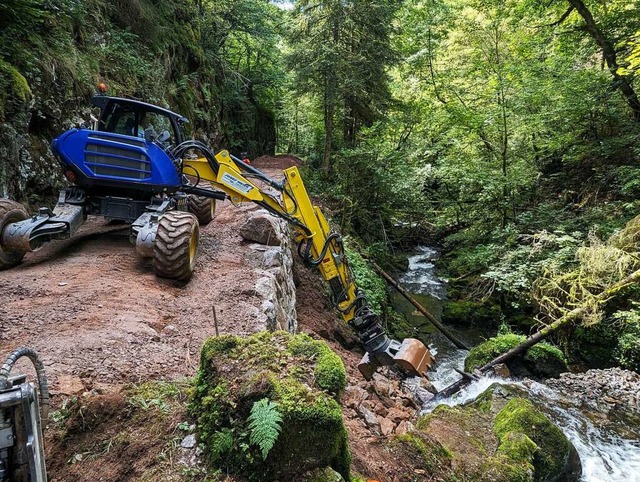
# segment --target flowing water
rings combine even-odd
[[[467,387],[448,399],[440,400],[437,404],[458,405],[466,403],[476,398],[494,383],[510,384],[527,392],[530,398],[565,434],[574,445],[580,456],[582,467],[582,482],[640,482],[640,427],[626,427],[622,421],[608,420],[604,416],[597,417],[580,407],[570,394],[561,394],[543,384],[527,380],[522,381],[485,377]],[[446,282],[435,275],[434,264],[438,254],[437,250],[427,247],[419,247],[416,253],[409,258],[409,269],[400,279],[400,283],[437,317],[441,316],[442,302],[446,297]],[[462,369],[467,352],[453,347],[446,339],[431,328],[425,326],[416,331],[419,337],[430,342],[430,348],[437,353],[435,370],[429,374],[430,380],[439,391],[461,377],[453,368]],[[411,305],[398,297],[393,299],[396,308],[406,314],[415,325],[423,324],[425,320],[413,310]],[[484,334],[476,330],[452,330],[470,345],[477,344]],[[436,408],[431,401],[423,406],[423,414]]]

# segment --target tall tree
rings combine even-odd
[[[617,52],[614,46],[614,42],[609,38],[595,20],[591,11],[582,0],[567,0],[571,6],[567,14],[573,9],[581,16],[584,21],[584,29],[592,38],[602,51],[603,58],[614,79],[614,84],[620,91],[623,95],[629,107],[632,111],[634,120],[640,123],[640,101],[630,78],[620,72],[620,66]]]
[[[293,15],[294,21],[290,37],[291,51],[289,62],[295,73],[296,90],[301,94],[313,94],[318,100],[322,112],[324,137],[322,151],[322,169],[327,175],[331,169],[331,158],[337,139],[347,146],[354,146],[361,127],[370,125],[381,116],[383,106],[389,101],[388,82],[386,70],[393,58],[390,42],[391,25],[396,3],[390,0],[365,1],[361,0],[301,0],[296,3]],[[335,128],[336,124],[342,125],[342,139]]]

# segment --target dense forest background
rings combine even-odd
[[[635,74],[640,64],[640,13],[635,2],[623,0],[373,0],[302,0],[281,3],[264,0],[117,0],[110,2],[63,0],[7,0],[0,5],[0,193],[35,203],[53,194],[62,181],[47,148],[52,137],[88,117],[88,100],[98,82],[106,82],[112,95],[131,96],[170,107],[191,119],[191,134],[219,147],[251,153],[291,152],[306,159],[308,184],[329,208],[335,221],[370,256],[389,261],[401,249],[419,242],[437,243],[444,249],[443,268],[451,281],[445,317],[506,326],[525,332],[554,318],[536,295],[537,281],[550,273],[569,272],[580,265],[579,250],[602,243],[638,214],[640,189],[639,151],[640,111]],[[594,366],[615,364],[640,369],[640,291],[631,287],[608,300],[601,316],[572,328],[556,339],[578,361]]]

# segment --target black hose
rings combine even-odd
[[[304,240],[299,244],[298,248],[298,252],[302,257],[304,262],[311,266],[315,267],[319,266],[322,262],[330,246],[331,241],[336,240],[337,243],[340,243],[341,237],[336,233],[332,233],[326,239],[322,249],[317,258],[313,259],[310,252],[312,247],[311,239],[306,240],[306,244],[305,243],[304,249],[304,253],[301,253],[302,249],[301,245],[305,242]]]
[[[32,348],[26,347],[21,347],[10,354],[3,366],[0,369],[0,389],[7,388],[9,375],[16,362],[21,358],[26,357],[31,361],[35,369],[38,383],[38,388],[41,416],[45,424],[48,416],[50,402],[50,398],[44,366],[40,360],[37,354]]]

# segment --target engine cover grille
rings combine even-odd
[[[115,139],[110,136],[93,133],[88,136],[85,151],[85,164],[93,173],[100,176],[117,177],[128,180],[145,180],[151,178],[151,163],[147,154],[144,141],[133,139]]]

